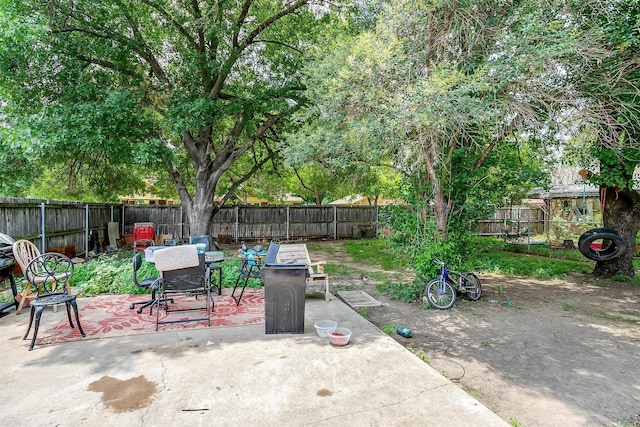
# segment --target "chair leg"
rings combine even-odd
[[[77,325],[82,337],[85,337],[86,335],[81,326],[78,310],[77,304],[75,300],[73,300],[69,302],[73,308],[75,315]],[[67,307],[67,311],[69,312],[69,307]]]
[[[242,276],[242,272],[240,272],[236,281],[234,285],[234,287],[231,294],[232,297],[235,301],[235,292],[237,288]]]
[[[207,290],[207,294],[205,297],[206,301],[207,317],[208,324],[209,328],[211,326],[210,322],[211,312],[213,308],[210,304],[210,299],[213,303],[213,299],[211,295],[210,286]]]
[[[34,307],[32,306],[30,310],[30,317],[29,321],[28,328],[22,340],[27,339],[33,322],[34,316]]]
[[[159,295],[154,302],[154,304],[156,307],[156,331],[158,331],[159,323],[159,319],[160,305],[162,297],[163,296]]]
[[[232,293],[232,297],[236,303],[237,306],[239,306],[245,290],[248,283],[249,277],[248,275],[244,280],[244,282],[240,293],[237,297],[234,295],[235,291],[235,287],[234,290]]]
[[[328,301],[330,300],[330,288],[328,278],[325,282],[325,300]]]
[[[214,310],[215,304],[214,298],[212,293],[210,293],[209,296],[211,303],[211,312],[215,311]]]
[[[144,309],[148,307],[153,305],[155,301],[155,299],[149,299],[151,300],[137,302],[133,303],[130,305],[130,309],[134,309],[136,305],[140,305],[136,311],[140,315]]]
[[[216,270],[218,270],[218,282],[216,288],[215,295],[221,295],[222,293],[222,269],[220,268]],[[215,273],[215,272],[211,272],[210,279],[211,281],[211,275],[212,277]]]
[[[71,307],[69,304],[69,302],[68,302],[64,305],[66,305],[67,316],[68,318],[69,324],[72,329],[74,328],[74,325],[72,321],[71,314]]]
[[[24,305],[26,301],[26,299],[30,292],[31,285],[28,282],[21,295],[21,299],[18,306],[16,310],[16,315],[20,314]]]
[[[141,305],[143,306],[143,308],[149,305],[149,303],[154,301],[154,299],[152,297],[151,299],[134,302],[130,304],[130,309],[134,309],[136,306]]]
[[[148,304],[140,308],[140,309],[136,311],[140,314],[141,314],[143,308],[150,306],[150,310],[149,314],[152,315],[153,313],[153,309],[154,305],[158,305],[158,310],[159,308],[159,304],[164,302],[165,308],[166,311],[168,309],[167,305],[167,301],[173,303],[174,303],[174,299],[170,299],[166,300],[161,298],[156,298],[156,296],[155,289],[152,294],[152,298]]]
[[[34,331],[31,343],[29,349],[30,352],[34,347],[37,336],[38,331],[39,329],[39,325],[42,313],[44,310],[45,306],[38,306],[32,311],[35,311],[35,320]]]
[[[252,264],[247,271],[246,269],[244,272],[241,271],[236,282],[233,290],[231,295],[235,302],[237,306],[239,306],[245,290],[249,279],[252,278],[252,274],[254,271],[254,267]],[[244,280],[240,294],[236,298],[235,292],[241,279],[242,277]]]

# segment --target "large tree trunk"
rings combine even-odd
[[[627,251],[621,256],[612,260],[602,261],[597,261],[595,267],[594,274],[601,277],[611,277],[617,275],[621,275],[632,277],[635,275],[633,264],[633,252],[637,234],[640,227],[640,195],[637,191],[629,190],[621,190],[609,187],[601,187],[601,203],[603,203],[603,221],[604,227],[612,229],[618,232],[624,239],[627,243]]]
[[[176,186],[184,210],[184,214],[189,223],[189,235],[209,235],[212,222],[215,215],[219,210],[220,206],[214,202],[215,192],[217,181],[214,177],[220,174],[215,174],[210,165],[208,169],[200,168],[197,167],[195,191],[193,195],[189,192],[182,178],[182,176],[174,165],[171,165],[169,172]]]
[[[202,195],[197,193],[191,204],[191,208],[187,209],[187,214],[190,226],[190,235],[209,235],[211,224],[215,215],[218,210],[213,200],[214,196],[213,192],[210,194],[203,194],[207,192],[201,191]]]

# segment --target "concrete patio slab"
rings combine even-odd
[[[126,426],[206,425],[227,426],[253,425],[270,426],[294,425],[407,426],[429,425],[448,426],[506,426],[506,422],[337,299],[330,300],[306,298],[305,334],[265,335],[264,325],[223,328],[207,328],[177,332],[163,332],[114,338],[90,339],[28,349],[29,341],[22,340],[28,321],[28,310],[17,316],[12,312],[0,319],[0,356],[3,364],[0,393],[0,424],[20,426],[74,426],[81,425]],[[332,319],[353,331],[351,344],[343,348],[335,348],[316,334],[312,323],[320,319]],[[66,317],[65,309],[44,312],[42,329],[51,326]],[[80,307],[88,299],[79,298]]]

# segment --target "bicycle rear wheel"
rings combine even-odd
[[[424,295],[432,307],[440,309],[448,309],[454,305],[456,296],[455,290],[449,283],[445,282],[444,283],[439,279],[432,279],[425,287]]]
[[[482,291],[481,283],[478,277],[473,273],[465,273],[463,276],[466,297],[467,296],[470,300],[475,301],[481,297]]]

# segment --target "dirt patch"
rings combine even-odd
[[[578,274],[559,280],[542,281],[495,275],[479,275],[483,286],[483,294],[480,300],[474,302],[459,298],[451,310],[429,309],[418,303],[406,303],[391,299],[376,288],[376,274],[367,275],[368,267],[356,265],[363,273],[360,278],[331,276],[332,293],[342,289],[363,290],[382,303],[382,307],[359,310],[367,319],[380,328],[390,325],[409,327],[412,331],[412,338],[405,338],[393,332],[391,336],[414,353],[420,353],[433,367],[513,425],[532,426],[589,426],[640,425],[640,288],[623,283],[601,280]],[[354,265],[338,243],[329,243],[332,252],[311,252],[312,260],[326,260],[331,263]],[[404,273],[405,283],[411,282],[410,273]]]
[[[152,397],[155,393],[157,388],[155,383],[149,381],[142,376],[137,377],[126,380],[121,380],[108,376],[103,376],[101,379],[90,383],[87,390],[102,393],[101,401],[115,412],[131,412],[147,406],[152,402]]]

